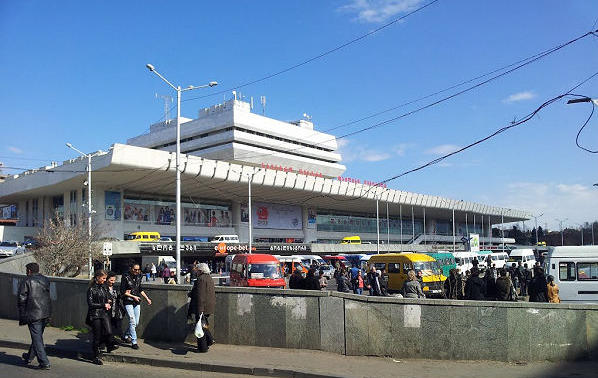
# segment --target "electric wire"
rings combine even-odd
[[[400,17],[396,18],[385,24],[371,31],[361,35],[349,41],[321,53],[317,55],[285,68],[257,79],[242,83],[235,86],[206,95],[189,98],[181,101],[182,102],[186,102],[209,97],[230,92],[231,91],[258,83],[283,74],[334,53],[348,46],[358,42],[411,16],[436,3],[441,0],[433,0],[407,13]],[[155,123],[161,122],[165,118],[163,116]],[[176,107],[174,106],[169,109],[171,111]]]

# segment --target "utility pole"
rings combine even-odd
[[[568,218],[564,218],[566,219],[555,219],[559,224],[561,236],[561,244],[563,247],[564,243],[563,226],[562,227],[563,222],[568,220]]]

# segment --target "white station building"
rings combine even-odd
[[[204,241],[215,235],[237,234],[242,242],[248,242],[248,182],[252,176],[252,231],[255,242],[318,243],[338,243],[344,236],[359,235],[362,240],[377,243],[376,210],[378,204],[380,241],[392,244],[450,244],[468,234],[479,233],[481,244],[489,245],[515,241],[490,236],[491,225],[530,219],[531,215],[524,211],[391,189],[340,177],[345,170],[334,136],[316,131],[309,121],[284,122],[252,113],[248,103],[234,99],[202,110],[196,120],[184,119],[181,128],[182,240]],[[137,231],[157,231],[164,236],[175,236],[175,121],[151,125],[149,133],[129,139],[127,144],[114,144],[109,150],[92,153],[92,202],[94,223],[101,223],[107,237],[122,239],[125,234]],[[0,226],[1,240],[23,240],[35,236],[39,225],[56,214],[74,224],[87,219],[86,157],[74,159],[9,176],[0,185],[0,203],[16,207],[17,226]]]

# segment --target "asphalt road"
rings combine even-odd
[[[0,347],[0,366],[1,376],[8,377],[53,377],[60,378],[71,377],[75,378],[79,377],[92,378],[120,377],[143,378],[177,376],[177,378],[182,377],[220,377],[224,378],[243,377],[248,377],[244,375],[223,374],[219,373],[156,367],[145,365],[141,365],[107,362],[102,366],[98,366],[86,361],[50,356],[50,361],[52,365],[51,370],[47,371],[34,369],[37,363],[25,367],[21,358],[23,350]]]

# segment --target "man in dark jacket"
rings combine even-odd
[[[315,276],[316,268],[312,267],[313,268],[310,268],[305,279],[304,284],[304,288],[307,290],[320,290],[320,283],[317,277]]]
[[[370,272],[369,271],[366,277],[367,287],[369,290],[369,295],[374,296],[382,296],[382,286],[380,281],[381,279],[374,265],[371,265]]]
[[[190,294],[191,301],[189,305],[188,316],[195,315],[195,322],[199,322],[201,314],[204,330],[204,336],[197,339],[197,352],[203,353],[207,352],[209,347],[215,342],[208,328],[209,323],[208,319],[210,315],[214,314],[215,310],[215,304],[216,300],[213,280],[210,275],[210,270],[207,264],[202,263],[197,265],[197,278],[194,283],[193,288]]]
[[[504,269],[500,269],[499,273],[500,277],[496,281],[495,289],[496,291],[496,300],[501,301],[507,301],[512,300],[512,289],[513,285],[510,279],[507,275],[507,271]]]
[[[45,349],[43,339],[43,333],[46,325],[49,321],[51,314],[50,285],[49,279],[39,273],[39,265],[36,263],[30,263],[26,265],[26,271],[27,277],[20,283],[18,295],[19,325],[28,325],[32,341],[28,353],[23,353],[23,359],[29,364],[36,356],[38,361],[40,369],[50,369],[50,364]]]
[[[131,338],[132,349],[139,349],[137,342],[136,326],[139,325],[141,297],[142,295],[146,300],[148,305],[151,305],[151,301],[142,288],[141,284],[142,280],[140,273],[140,265],[135,263],[131,267],[130,271],[124,274],[123,275],[121,281],[121,292],[125,309],[129,319],[129,326],[125,334],[125,339]]]
[[[528,288],[529,296],[529,302],[548,302],[548,293],[547,282],[546,278],[544,274],[544,270],[540,267],[534,267],[534,277],[531,281]]]
[[[302,273],[300,269],[296,269],[291,276],[289,280],[289,288],[292,289],[305,289],[305,281],[302,275]]]
[[[477,268],[472,268],[470,277],[467,280],[465,286],[465,291],[466,299],[473,300],[484,300],[486,295],[486,288],[485,281],[479,277],[479,272]]]

